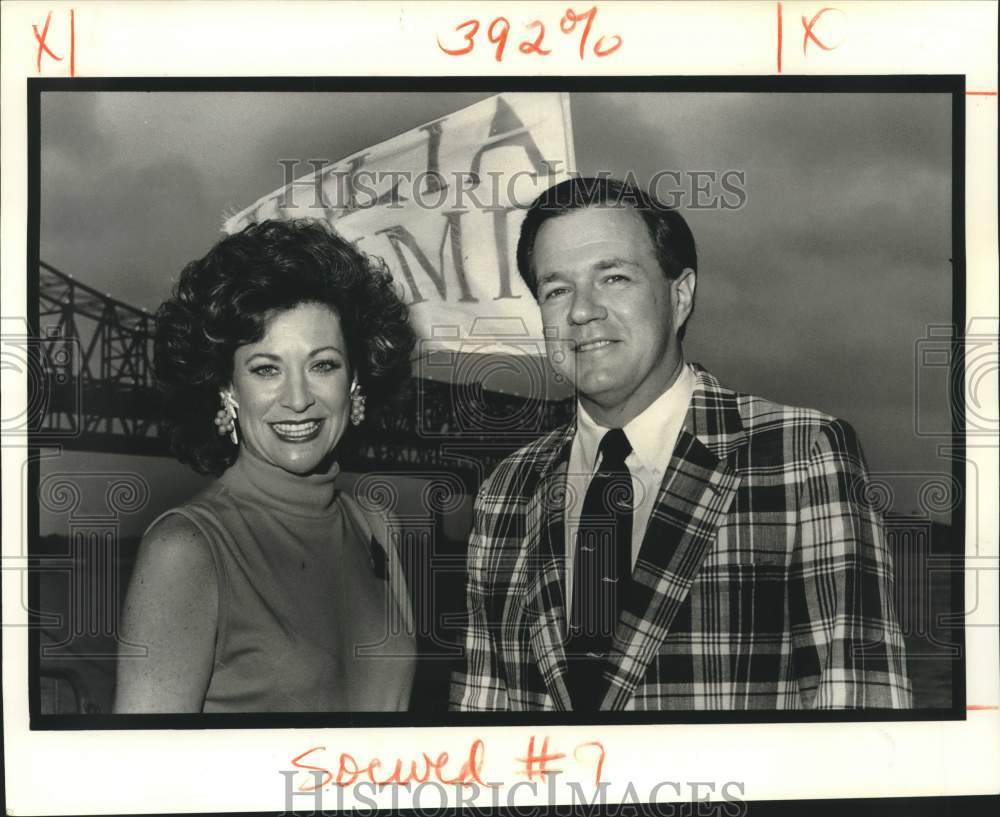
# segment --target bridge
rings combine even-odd
[[[61,445],[64,449],[161,456],[171,456],[158,410],[160,404],[152,364],[152,344],[155,322],[153,315],[98,291],[49,264],[39,262],[39,336],[29,347],[29,433],[31,446]],[[485,472],[518,446],[569,419],[572,401],[526,397],[491,391],[478,382],[455,383],[415,376],[405,385],[398,408],[362,425],[355,436],[357,444],[343,465],[350,470],[454,471],[474,489]],[[539,383],[538,373],[528,371],[525,378]],[[528,360],[528,367],[545,364]],[[484,371],[479,363],[469,370]]]
[[[151,362],[151,351],[154,323],[153,316],[82,283],[45,262],[40,262],[38,291],[40,336],[29,350],[30,361],[29,398],[31,441],[34,445],[58,444],[68,449],[164,455],[169,452],[161,435]]]

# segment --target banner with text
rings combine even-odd
[[[412,323],[419,339],[418,356],[439,348],[464,352],[539,355],[542,333],[537,305],[516,270],[515,249],[524,211],[539,192],[575,171],[568,95],[556,93],[504,93],[430,122],[332,164],[313,161],[311,174],[294,178],[298,162],[284,160],[287,184],[226,220],[224,230],[230,234],[262,219],[322,218],[362,250],[385,260],[410,308]]]

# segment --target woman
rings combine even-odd
[[[173,451],[183,463],[220,477],[193,500],[158,517],[141,542],[123,613],[123,640],[148,647],[147,658],[119,657],[115,709],[116,713],[400,710],[408,706],[414,668],[414,644],[408,628],[409,602],[385,515],[367,511],[334,487],[338,446],[348,429],[392,393],[406,375],[414,339],[388,271],[320,223],[263,221],[221,241],[203,258],[185,267],[174,294],[158,311],[154,362],[165,396]]]

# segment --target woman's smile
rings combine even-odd
[[[271,428],[278,437],[286,442],[299,443],[312,441],[319,436],[324,420],[320,419],[280,422],[271,423]]]

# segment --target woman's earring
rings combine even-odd
[[[362,392],[356,377],[352,381],[350,392],[351,407],[350,416],[352,424],[356,426],[360,424],[365,418],[365,397]]]
[[[215,422],[219,435],[228,434],[232,443],[238,445],[238,437],[236,429],[236,422],[238,405],[231,391],[220,391],[220,399],[222,406],[216,414]]]

